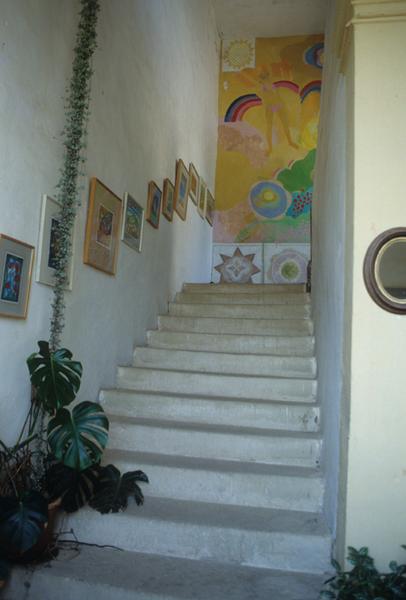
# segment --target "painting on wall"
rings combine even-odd
[[[0,316],[15,318],[25,319],[27,315],[33,265],[34,257],[34,247],[23,242],[0,233]]]
[[[211,226],[213,226],[214,217],[215,201],[213,196],[209,190],[210,189],[207,189],[206,196],[206,219]]]
[[[38,247],[38,258],[36,272],[36,281],[43,284],[51,286],[55,285],[54,273],[57,266],[57,259],[59,243],[59,227],[61,204],[47,195],[43,195],[42,200],[39,238]],[[73,258],[71,255],[67,269],[68,281],[66,288],[72,290]],[[72,234],[72,250],[73,248],[73,232]]]
[[[244,244],[239,245],[229,244],[219,245],[215,244],[213,247],[213,258],[212,283],[219,283],[241,284],[250,283],[263,283],[263,248],[261,244],[254,245]]]
[[[192,163],[190,163],[189,168],[189,195],[195,205],[197,205],[199,192],[199,176],[196,169]]]
[[[147,214],[146,219],[155,229],[159,229],[159,223],[162,197],[162,193],[154,181],[150,181],[148,187]]]
[[[163,190],[162,209],[162,213],[169,222],[173,221],[174,204],[174,200],[175,190],[173,185],[167,177],[164,181]]]
[[[275,284],[289,284],[306,283],[307,279],[307,269],[310,258],[310,244],[264,244],[264,282]]]
[[[186,219],[188,197],[189,179],[189,173],[181,159],[179,159],[176,164],[175,196],[175,209],[178,214],[182,220]]]
[[[199,190],[199,195],[198,204],[197,206],[199,215],[204,219],[206,214],[207,192],[207,186],[202,177],[200,177]]]
[[[93,176],[90,183],[90,190],[84,248],[84,263],[110,275],[115,275],[118,254],[120,231],[122,204],[121,199],[99,180]]]
[[[219,243],[310,243],[310,220],[320,104],[321,79],[324,47],[322,35],[282,38],[257,38],[254,42],[254,52],[249,53],[249,40],[228,41],[223,47],[222,71],[220,81],[220,105],[216,183],[216,214],[213,239]]]
[[[144,209],[129,193],[125,193],[124,198],[123,218],[121,239],[130,247],[141,253],[143,236],[144,220]]]

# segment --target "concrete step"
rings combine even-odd
[[[295,431],[318,431],[320,427],[320,408],[316,405],[308,405],[301,403],[294,403],[259,401],[249,401],[232,398],[215,397],[135,391],[121,390],[102,390],[100,394],[100,402],[110,414],[140,418],[172,420],[184,422],[238,426]]]
[[[297,305],[292,304],[288,305],[267,305],[253,304],[249,305],[245,304],[198,304],[188,303],[184,304],[176,303],[169,303],[169,315],[180,317],[198,317],[246,319],[306,319],[311,316],[310,305],[301,304]]]
[[[107,450],[103,457],[103,464],[113,463],[123,472],[141,468],[148,475],[150,483],[145,491],[148,496],[246,506],[316,512],[321,511],[324,491],[324,484],[319,471],[313,468],[287,467],[251,463],[168,455],[160,453],[133,452],[126,450]]]
[[[184,283],[182,290],[183,292],[192,293],[213,293],[217,294],[222,293],[232,294],[233,295],[237,293],[250,293],[257,294],[261,293],[266,294],[291,293],[297,293],[302,294],[306,292],[306,288],[305,284],[206,284]]]
[[[310,294],[288,293],[269,294],[267,293],[241,293],[227,294],[227,297],[223,294],[205,293],[182,292],[176,294],[175,302],[180,303],[222,304],[250,304],[268,305],[279,304],[283,305],[298,304],[310,304]]]
[[[194,561],[187,558],[180,558],[118,550],[110,548],[79,547],[72,543],[60,552],[56,561],[39,565],[34,570],[30,567],[14,569],[11,584],[4,593],[4,600],[68,600],[174,600],[292,600],[313,600],[317,598],[326,576],[308,573],[297,573],[227,564],[204,560]]]
[[[158,317],[158,326],[159,330],[204,333],[221,334],[238,334],[284,336],[307,336],[313,334],[313,325],[311,319],[276,319],[226,318],[196,317],[186,316],[178,317],[167,315],[162,315]]]
[[[147,497],[144,506],[136,507],[132,502],[124,512],[102,516],[89,508],[85,508],[70,516],[65,528],[72,528],[79,541],[98,545],[113,544],[125,550],[200,560],[208,560],[251,566],[303,572],[322,573],[329,569],[330,536],[320,513],[314,513],[234,506]]]
[[[115,449],[137,451],[148,451],[154,453],[202,458],[243,461],[277,465],[315,467],[319,465],[322,442],[320,434],[309,432],[295,432],[215,425],[208,425],[160,420],[117,416],[109,414],[110,422],[109,447]]]
[[[213,352],[159,349],[148,347],[137,347],[134,352],[134,366],[154,369],[154,368],[186,371],[249,375],[301,378],[314,378],[316,374],[316,359],[312,357],[301,357],[258,355],[252,355],[242,356],[237,354]]]
[[[248,354],[259,354],[301,356],[314,356],[314,338],[310,336],[285,336],[249,335],[227,334],[219,335],[215,333],[198,333],[154,330],[146,332],[149,347],[175,349],[194,350]]]
[[[159,369],[154,370],[137,367],[119,367],[117,379],[118,387],[128,389],[143,391],[164,392],[210,396],[222,396],[226,398],[240,398],[252,400],[265,400],[313,403],[316,397],[317,385],[316,380],[248,376],[228,375],[208,373],[198,373]]]

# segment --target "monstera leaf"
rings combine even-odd
[[[128,472],[122,475],[118,469],[113,465],[109,465],[103,468],[98,484],[96,486],[94,495],[88,504],[103,514],[112,512],[114,513],[123,510],[127,507],[129,497],[133,495],[138,506],[144,503],[144,497],[141,489],[136,482],[140,481],[148,483],[148,477],[141,471],[136,471]]]
[[[9,555],[19,555],[24,553],[36,544],[48,520],[48,507],[46,499],[37,491],[30,491],[20,498],[14,497],[0,497],[0,551]]]
[[[56,459],[72,469],[82,471],[99,462],[108,439],[109,422],[102,408],[99,404],[91,402],[82,402],[74,407],[72,411],[63,408],[58,410],[55,416],[50,421],[48,425],[48,442]]]
[[[38,341],[39,349],[39,353],[34,353],[29,356],[27,360],[32,385],[35,386],[40,399],[47,410],[52,413],[62,407],[70,404],[74,399],[80,387],[82,372],[82,366],[80,362],[71,360],[73,354],[68,350],[63,348],[54,352],[50,352],[48,342]]]
[[[98,464],[83,471],[78,471],[66,466],[61,463],[55,463],[48,469],[46,477],[46,486],[51,501],[61,498],[61,508],[68,513],[73,513],[86,504],[93,495],[95,486],[99,479],[102,469]]]

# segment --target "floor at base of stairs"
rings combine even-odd
[[[73,547],[61,552],[56,560],[34,568],[15,568],[10,582],[4,593],[3,600],[155,600],[317,600],[324,581],[328,576],[302,573],[275,571],[208,561],[197,561],[123,551],[107,548],[82,547],[78,550]]]

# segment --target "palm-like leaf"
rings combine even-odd
[[[144,503],[144,497],[141,488],[137,485],[137,481],[148,482],[148,477],[141,470],[129,472],[122,475],[118,469],[113,465],[109,465],[103,468],[98,484],[96,486],[94,495],[88,504],[103,514],[112,512],[114,513],[123,510],[127,507],[129,497],[133,496],[138,506]]]
[[[63,348],[54,352],[50,352],[48,342],[38,341],[39,349],[39,353],[34,353],[29,356],[27,360],[32,385],[36,388],[38,395],[44,406],[51,413],[58,409],[71,403],[74,399],[80,387],[82,372],[82,366],[80,362],[71,360],[73,354],[68,350]]]
[[[36,544],[41,534],[48,519],[48,507],[47,502],[43,496],[37,491],[30,491],[21,498],[13,497],[0,497],[0,552],[15,555],[19,555],[25,552]]]
[[[109,421],[102,408],[99,404],[91,402],[82,402],[74,407],[71,412],[65,408],[59,409],[48,425],[48,441],[55,458],[72,469],[82,471],[99,462],[108,439]]]
[[[99,479],[102,468],[98,465],[93,466],[83,471],[78,471],[70,468],[61,463],[55,463],[48,469],[46,477],[46,486],[51,501],[61,498],[61,508],[68,513],[76,512],[80,508],[86,504],[93,495],[95,486]]]

